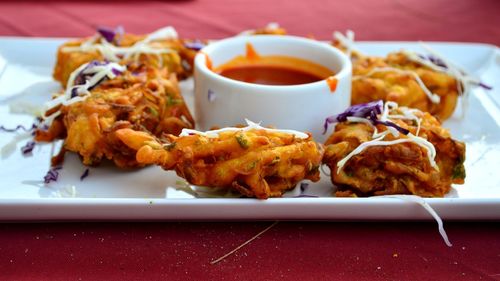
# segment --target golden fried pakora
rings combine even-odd
[[[463,75],[434,55],[425,56],[405,50],[391,53],[385,57],[367,56],[352,48],[353,33],[349,34],[351,38],[343,37],[340,33],[335,33],[336,37],[332,44],[346,53],[352,58],[353,70],[351,104],[360,104],[378,100],[393,101],[400,105],[418,109],[428,112],[442,120],[449,118],[455,110],[458,98],[465,90],[462,82],[457,77]]]
[[[116,137],[114,132],[118,129],[127,128],[150,132],[155,135],[159,136],[163,133],[178,135],[183,128],[194,128],[194,121],[179,90],[175,74],[168,75],[166,68],[159,69],[143,64],[132,64],[127,67],[114,63],[92,61],[81,66],[70,75],[67,89],[53,99],[48,104],[44,122],[51,124],[47,130],[38,129],[35,137],[37,141],[52,141],[56,139],[64,139],[64,149],[80,154],[85,165],[98,165],[103,158],[111,159],[118,167],[128,168],[143,165],[135,160],[135,152],[126,146]]]
[[[152,67],[161,68],[166,67],[169,73],[176,73],[179,79],[186,78],[192,74],[193,60],[197,50],[185,45],[187,41],[178,38],[175,30],[171,27],[167,27],[147,35],[139,35],[131,34],[118,30],[98,29],[98,33],[91,37],[71,41],[67,42],[59,47],[57,53],[57,59],[53,75],[54,79],[58,81],[65,87],[70,74],[81,65],[94,60],[101,61],[117,62],[123,65],[127,65],[133,63],[141,63]]]
[[[336,196],[363,196],[397,194],[410,194],[426,197],[443,197],[450,189],[452,184],[463,184],[465,177],[464,161],[465,157],[465,143],[452,139],[449,132],[441,126],[439,121],[428,113],[405,107],[399,107],[393,102],[386,102],[382,111],[382,101],[365,104],[353,106],[340,115],[332,116],[328,122],[337,123],[334,132],[327,140],[323,162],[330,168],[332,183],[338,187]]]
[[[298,132],[263,128],[256,124],[249,122],[249,126],[242,128],[225,128],[213,131],[201,132],[190,130],[184,130],[180,136],[166,135],[159,139],[147,133],[126,129],[117,130],[116,135],[120,140],[132,149],[138,151],[136,157],[139,164],[158,164],[166,170],[175,170],[178,175],[194,185],[223,188],[235,190],[248,197],[256,197],[261,199],[280,196],[286,191],[295,187],[297,183],[304,179],[319,181],[319,171],[323,150],[322,146],[313,141],[311,135]]]
[[[454,77],[444,72],[440,72],[418,63],[410,59],[406,53],[403,51],[389,54],[386,58],[368,57],[359,57],[353,65],[352,96],[351,98],[352,104],[359,104],[381,99],[388,101],[392,101],[404,106],[415,108],[428,112],[442,120],[449,118],[455,110],[459,94],[458,89],[458,82]]]

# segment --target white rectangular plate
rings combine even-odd
[[[58,181],[44,186],[43,178],[49,167],[49,161],[54,149],[51,144],[37,145],[31,157],[23,157],[19,149],[28,139],[19,142],[9,149],[4,148],[19,134],[0,132],[0,147],[4,147],[0,161],[0,220],[131,220],[184,219],[200,220],[211,219],[277,219],[400,220],[429,219],[430,215],[417,204],[393,198],[332,198],[332,186],[324,173],[320,182],[310,184],[306,194],[321,196],[317,198],[276,198],[265,200],[241,198],[194,198],[176,189],[178,177],[172,172],[166,172],[156,166],[132,171],[119,170],[109,163],[90,169],[89,176],[81,182],[80,177],[86,169],[75,154],[68,153]],[[466,179],[465,185],[455,186],[445,198],[425,199],[444,219],[500,219],[500,81],[500,54],[495,46],[479,44],[445,43],[431,43],[430,46],[483,80],[487,84],[494,87],[491,92],[478,88],[471,93],[464,119],[460,109],[443,125],[450,129],[455,138],[467,142]],[[0,126],[14,127],[20,124],[30,127],[34,117],[13,112],[31,105],[40,106],[60,87],[51,78],[57,46],[65,40],[52,39],[0,38]],[[356,47],[367,54],[382,55],[403,48],[421,50],[418,43],[406,42],[359,42]],[[183,92],[188,103],[192,103],[192,81],[182,82]],[[297,189],[285,195],[289,197],[296,195]]]

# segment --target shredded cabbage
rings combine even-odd
[[[95,61],[90,62],[82,65],[70,74],[67,84],[67,87],[64,93],[45,103],[43,112],[45,112],[60,105],[70,105],[74,103],[82,101],[89,97],[90,93],[90,90],[100,84],[105,78],[114,79],[119,74],[123,73],[128,68],[117,63],[107,63],[109,62],[102,63]],[[62,113],[58,110],[48,116],[42,115],[43,123],[48,125]],[[85,79],[84,84],[75,85],[76,81],[81,79]]]
[[[159,48],[153,47],[149,44],[153,41],[165,39],[165,40],[178,38],[178,34],[174,28],[170,26],[167,26],[149,34],[145,39],[137,42],[132,47],[119,47],[112,44],[106,40],[101,40],[98,44],[99,34],[97,34],[81,44],[80,46],[72,47],[64,47],[62,50],[66,52],[77,51],[89,52],[96,51],[103,55],[106,60],[113,62],[120,62],[122,57],[126,59],[133,58],[137,61],[141,54],[153,54],[158,56],[159,64],[163,65],[162,53],[163,54],[175,52],[169,48]]]
[[[53,193],[52,191],[52,197],[59,198],[75,198],[77,197],[77,193],[76,188],[74,185],[68,185],[61,188],[56,189]]]
[[[24,132],[16,134],[13,139],[3,146],[0,151],[1,157],[3,159],[5,159],[9,157],[16,149],[18,143],[27,139],[32,138],[32,133],[33,132],[29,131],[28,132]]]
[[[404,201],[416,203],[423,207],[430,215],[434,218],[438,225],[438,230],[443,239],[445,243],[448,247],[452,247],[452,245],[448,238],[447,234],[444,228],[442,219],[440,217],[437,213],[422,197],[415,195],[385,195],[381,196],[375,196],[370,198],[378,198],[382,197],[389,198],[394,198],[404,200]]]
[[[398,73],[400,74],[411,75],[415,80],[420,87],[431,101],[432,102],[436,104],[440,102],[440,96],[431,92],[425,85],[416,72],[408,70],[402,70],[398,68],[390,67],[376,67],[372,69],[367,73],[363,75],[357,75],[353,77],[353,80],[357,80],[362,78],[363,77],[368,77],[372,76],[377,73],[392,72]]]
[[[426,44],[420,42],[422,48],[432,55],[427,58],[415,52],[407,50],[403,50],[402,53],[406,55],[408,59],[427,67],[435,71],[442,72],[454,77],[457,81],[457,87],[459,95],[464,97],[464,99],[462,111],[465,112],[468,104],[468,96],[472,86],[479,86],[489,90],[493,89],[491,87],[481,82],[478,78],[471,75],[454,63],[443,56]],[[333,33],[333,37],[343,45],[346,49],[346,53],[350,58],[353,49],[354,51],[354,32],[348,30],[345,35],[336,31]],[[416,78],[419,85],[429,97],[432,102],[439,103],[438,96],[434,96],[421,81],[419,78]],[[357,79],[354,76],[353,79]]]
[[[255,123],[247,119],[245,119],[247,126],[242,128],[228,127],[216,130],[212,130],[204,132],[199,131],[191,129],[183,129],[179,136],[186,136],[194,134],[201,135],[210,138],[217,138],[219,135],[219,133],[226,132],[249,131],[250,130],[263,130],[271,132],[276,132],[290,134],[295,135],[295,137],[302,139],[307,139],[309,136],[305,133],[293,130],[273,129],[267,128],[260,126],[260,123]]]
[[[361,153],[370,146],[385,146],[408,142],[413,142],[426,150],[429,163],[434,169],[439,170],[439,168],[435,160],[437,153],[433,144],[424,138],[418,136],[420,129],[421,120],[414,113],[421,111],[404,107],[399,108],[397,103],[393,102],[385,102],[382,113],[380,114],[379,121],[375,124],[380,124],[385,125],[387,130],[379,133],[377,127],[371,123],[378,120],[371,120],[376,117],[369,116],[364,118],[362,117],[346,117],[347,122],[371,124],[370,125],[373,129],[372,140],[362,143],[337,163],[337,174],[339,174],[342,169],[349,160],[354,156]],[[417,124],[417,135],[414,135],[405,129],[407,131],[406,138],[401,136],[400,131],[391,125],[395,123],[388,121],[392,118],[397,119],[416,120]],[[389,141],[384,140],[389,133],[395,137],[403,137],[398,139]],[[391,115],[390,111],[398,109],[404,114],[402,115]]]
[[[353,51],[357,51],[354,46],[354,42],[355,34],[352,30],[347,30],[345,35],[337,31],[336,30],[333,34],[333,38],[337,40],[343,45],[346,47],[346,53],[349,58],[351,58],[352,52]]]

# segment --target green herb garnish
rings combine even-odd
[[[246,149],[249,147],[248,140],[246,139],[244,135],[240,134],[236,136],[236,139],[241,148]]]
[[[177,99],[173,98],[170,96],[168,96],[167,103],[168,106],[179,105],[183,103],[183,100],[181,99]]]
[[[159,114],[157,110],[151,107],[148,107],[149,112],[154,116],[157,117],[159,116]]]
[[[256,165],[259,160],[256,160],[254,161],[247,165],[249,166],[246,167],[246,171],[248,171],[253,170],[256,166]]]
[[[278,156],[276,156],[272,161],[270,164],[271,165],[273,165],[279,162],[280,161],[280,157]]]
[[[163,149],[168,150],[166,151],[170,151],[175,148],[176,144],[176,142],[172,142],[172,143],[165,144],[163,145]]]
[[[464,179],[466,175],[464,166],[461,162],[460,164],[455,165],[452,172],[452,179]]]

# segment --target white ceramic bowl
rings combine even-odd
[[[293,129],[306,132],[311,132],[317,141],[324,141],[327,137],[322,134],[325,117],[344,111],[350,104],[351,78],[351,71],[352,67],[349,59],[340,51],[326,43],[304,38],[289,36],[283,36],[262,35],[260,36],[243,36],[226,39],[213,43],[204,48],[195,58],[195,111],[199,130],[207,130],[214,126],[225,127],[244,123],[245,118],[257,122],[264,126],[272,126],[282,129]],[[289,56],[314,62],[332,70],[337,81],[337,88],[332,92],[326,80],[305,84],[281,86],[246,83],[221,76],[208,68],[206,56],[210,58],[214,68],[229,61],[239,55],[245,55],[247,43],[251,43],[259,55],[278,55]]]

